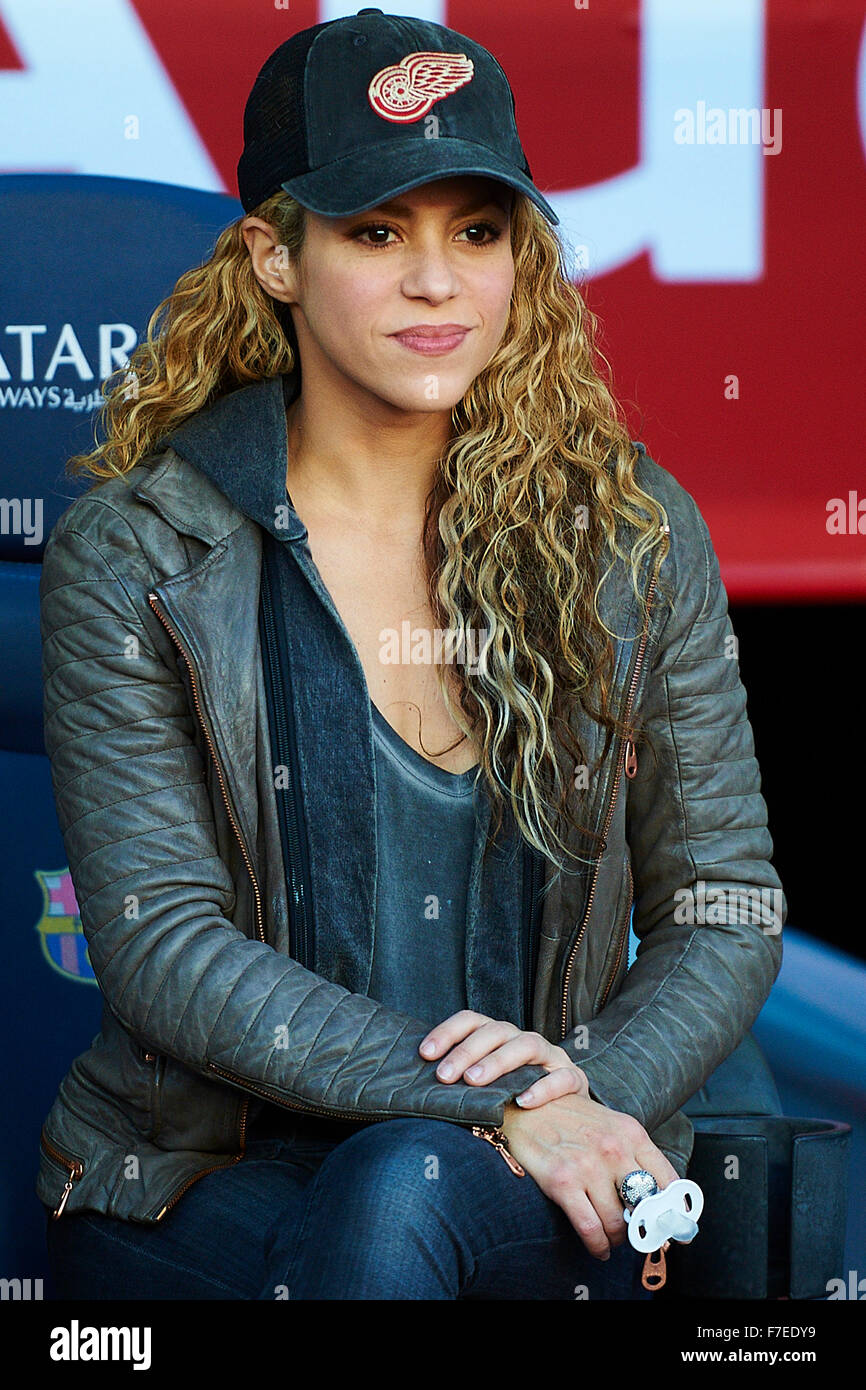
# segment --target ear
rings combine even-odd
[[[290,258],[287,247],[279,241],[275,229],[261,218],[247,217],[242,224],[242,234],[250,254],[253,271],[262,287],[272,296],[288,304],[296,302],[298,287],[297,265]]]

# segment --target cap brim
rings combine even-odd
[[[492,151],[473,142],[444,137],[410,143],[405,138],[378,144],[370,149],[357,151],[317,170],[285,181],[280,186],[307,209],[324,216],[343,217],[368,210],[399,194],[434,180],[450,176],[474,174],[498,180],[525,194],[554,226],[559,224],[559,218],[529,178],[512,164]]]

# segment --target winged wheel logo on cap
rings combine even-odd
[[[412,122],[418,120],[429,111],[434,102],[454,92],[474,78],[473,62],[465,54],[438,52],[414,52],[401,59],[399,63],[386,66],[374,75],[368,87],[368,97],[373,110],[384,119],[396,122]]]

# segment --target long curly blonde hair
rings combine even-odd
[[[598,367],[611,368],[595,343],[599,324],[567,271],[563,242],[529,199],[516,192],[511,219],[514,282],[508,324],[496,352],[451,412],[452,435],[439,458],[422,532],[430,605],[438,627],[453,635],[485,634],[477,663],[436,666],[445,705],[458,727],[481,746],[477,777],[483,777],[493,808],[492,837],[496,837],[508,806],[523,837],[560,870],[569,854],[563,835],[565,822],[589,836],[572,811],[575,769],[588,767],[573,716],[579,706],[606,730],[600,768],[615,737],[634,737],[610,706],[614,635],[596,609],[598,591],[618,557],[629,565],[634,594],[645,604],[638,576],[646,553],[659,546],[658,566],[670,547],[663,505],[639,487],[634,476],[637,456],[615,400]],[[105,437],[91,453],[73,456],[66,465],[69,475],[90,474],[96,483],[126,473],[184,420],[234,389],[292,371],[300,356],[290,312],[264,290],[254,274],[239,218],[221,232],[207,261],[183,274],[149,319],[146,338],[110,378],[99,417]],[[292,260],[303,255],[306,210],[282,191],[248,214],[268,221]],[[553,734],[573,765],[563,767],[557,757]]]

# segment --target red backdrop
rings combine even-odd
[[[858,113],[858,66],[865,6],[856,0],[735,0],[731,7],[696,3],[693,12],[724,28],[726,12],[752,6],[763,26],[761,106],[784,114],[784,141],[779,155],[761,158],[763,267],[757,279],[659,279],[648,247],[588,281],[587,298],[604,323],[603,349],[614,370],[614,390],[625,405],[632,434],[693,493],[709,523],[731,597],[742,600],[866,598],[866,478],[862,439],[866,186],[862,108]],[[640,162],[641,46],[646,40],[647,10],[633,0],[593,0],[585,10],[563,0],[450,0],[443,21],[486,45],[502,63],[514,89],[521,136],[537,183],[549,194],[601,185]],[[314,0],[292,0],[289,8],[230,0],[128,0],[128,4],[229,192],[235,194],[244,100],[260,64],[280,41],[321,18]],[[0,20],[0,68],[26,70],[29,64]],[[839,497],[864,533],[828,531],[828,503]],[[737,377],[739,397],[726,400],[725,380]],[[866,87],[866,64],[860,71],[860,108]],[[117,173],[89,166],[82,150],[81,170]],[[80,101],[97,99],[83,82]],[[5,167],[27,168],[4,155]]]

